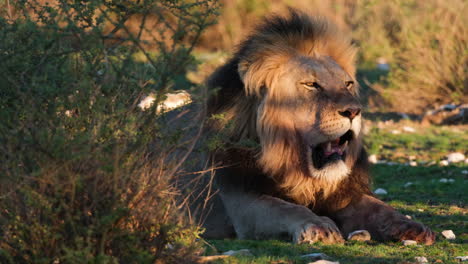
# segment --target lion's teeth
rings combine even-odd
[[[346,142],[341,146],[341,151],[344,152],[345,151],[348,144],[348,141],[344,141]]]
[[[331,147],[331,142],[327,142],[325,150],[325,152],[329,152],[327,153],[331,152],[332,148]]]

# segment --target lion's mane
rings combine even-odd
[[[208,86],[221,88],[209,103],[209,115],[223,113],[225,122],[219,122],[212,127],[218,131],[228,126],[229,143],[227,147],[214,153],[216,160],[226,166],[237,167],[240,175],[232,175],[228,177],[249,177],[253,175],[260,174],[273,179],[272,184],[276,186],[270,192],[278,192],[288,199],[300,204],[312,206],[319,200],[326,210],[349,203],[353,193],[360,194],[368,191],[368,178],[365,168],[365,154],[361,146],[361,139],[356,140],[350,147],[348,165],[352,170],[348,176],[338,181],[328,181],[323,177],[311,177],[303,161],[304,143],[296,133],[291,121],[283,118],[284,111],[288,111],[288,105],[294,103],[294,99],[289,96],[290,90],[285,87],[277,85],[278,78],[282,73],[281,65],[294,56],[300,55],[313,57],[319,55],[329,56],[350,75],[354,78],[355,72],[354,59],[356,52],[349,37],[341,32],[325,18],[311,17],[300,12],[291,10],[288,16],[272,16],[256,28],[250,36],[239,47],[232,59],[214,73],[208,81]],[[258,148],[247,147],[236,143],[253,141],[260,143]],[[250,178],[241,182],[251,182]],[[232,178],[231,182],[239,182]]]

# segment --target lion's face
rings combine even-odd
[[[314,58],[301,56],[297,56],[284,63],[269,87],[259,109],[257,124],[259,129],[259,133],[271,133],[276,130],[299,138],[295,141],[298,145],[302,167],[307,167],[310,176],[332,181],[341,179],[349,173],[357,155],[358,144],[357,140],[360,133],[361,123],[361,107],[357,98],[357,91],[353,78],[347,73],[331,58],[327,56],[318,56]],[[272,122],[272,115],[276,115],[278,122]]]

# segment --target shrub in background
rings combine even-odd
[[[188,262],[201,250],[197,240],[200,230],[181,217],[183,205],[177,202],[177,191],[172,184],[196,139],[186,135],[192,126],[196,129],[202,122],[195,120],[179,130],[170,129],[166,116],[157,113],[156,105],[164,99],[164,94],[174,89],[188,89],[195,94],[202,92],[201,88],[193,85],[185,78],[186,69],[195,63],[190,54],[202,31],[213,22],[216,12],[215,0],[153,1],[78,1],[64,0],[46,1],[22,0],[15,3],[6,1],[0,15],[0,163],[0,263],[145,263]],[[143,96],[151,92],[155,94],[156,100],[152,108],[143,111],[137,107]],[[146,22],[150,17],[153,22],[150,28]]]

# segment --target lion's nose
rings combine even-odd
[[[360,114],[361,110],[362,109],[355,107],[357,108],[349,108],[343,111],[338,111],[340,115],[341,115],[350,119],[351,120],[355,118],[356,116]]]

